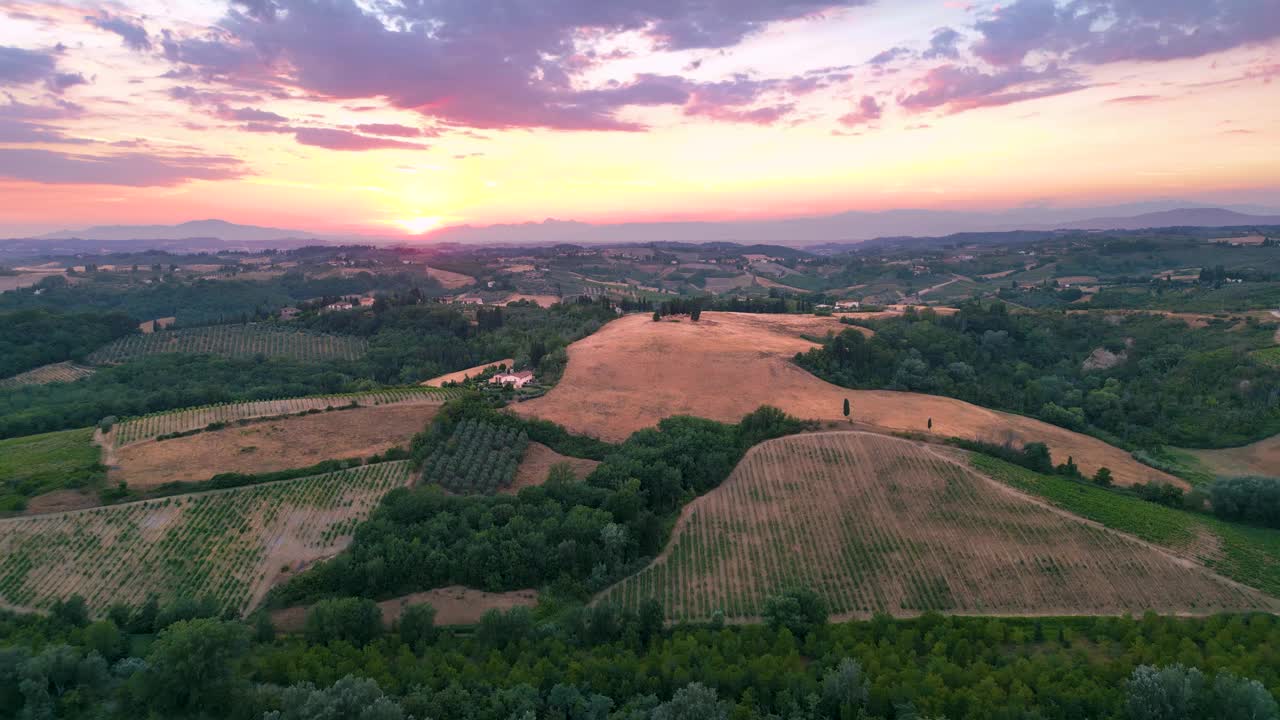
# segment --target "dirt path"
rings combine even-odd
[[[500,593],[491,593],[459,586],[451,586],[425,592],[417,593],[379,602],[384,626],[393,627],[405,609],[411,605],[430,604],[436,609],[435,624],[439,626],[472,625],[479,623],[485,613],[491,610],[506,611],[516,607],[534,607],[537,603],[539,593],[535,590],[523,590]],[[279,632],[292,633],[303,632],[306,614],[311,606],[294,606],[270,612],[272,624]]]
[[[421,383],[422,386],[437,387],[443,387],[446,383],[453,382],[460,383],[470,377],[478,376],[487,369],[499,365],[503,365],[510,369],[514,364],[514,358],[508,358],[490,362],[470,368],[442,375]]]

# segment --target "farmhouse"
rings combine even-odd
[[[502,372],[495,375],[490,379],[490,384],[509,385],[518,389],[523,387],[527,384],[532,381],[534,376],[532,371],[525,370],[520,372]]]
[[[295,318],[300,314],[300,310],[295,307],[286,307],[281,309],[279,315],[282,320],[290,320]]]

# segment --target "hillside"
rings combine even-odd
[[[1182,484],[1179,480],[1141,464],[1124,451],[1096,439],[1033,419],[991,410],[949,398],[905,392],[848,390],[822,381],[790,362],[794,355],[815,346],[800,335],[813,336],[849,328],[827,317],[703,313],[701,322],[654,322],[647,316],[625,316],[569,347],[569,362],[563,380],[546,396],[515,406],[516,413],[552,420],[575,432],[617,441],[670,415],[685,414],[732,422],[763,404],[772,405],[800,418],[843,422],[843,399],[850,398],[853,420],[882,430],[925,432],[931,418],[933,434],[1002,443],[1046,442],[1059,463],[1071,456],[1084,472],[1092,474],[1098,467],[1109,466],[1119,484],[1134,484],[1156,479]]]
[[[1008,615],[1064,615],[1157,612],[1207,614],[1213,612],[1280,609],[1278,601],[1217,575],[1188,560],[1035,501],[969,469],[962,456],[919,443],[856,431],[790,436],[761,444],[750,451],[724,485],[687,506],[665,551],[651,566],[602,594],[602,599],[635,608],[643,598],[659,598],[673,620],[707,619],[720,610],[728,618],[748,620],[761,616],[764,599],[788,587],[810,587],[823,597],[833,612],[846,617],[868,617],[877,612],[909,617],[927,611]]]

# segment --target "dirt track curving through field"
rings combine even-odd
[[[700,322],[653,322],[649,316],[634,315],[622,318],[569,347],[569,363],[562,381],[544,397],[515,406],[515,412],[558,422],[572,431],[616,441],[672,415],[685,414],[732,422],[762,405],[772,405],[800,418],[842,422],[843,399],[851,399],[853,419],[891,431],[926,432],[929,419],[933,420],[933,434],[1004,443],[1046,442],[1058,463],[1072,457],[1084,472],[1092,474],[1099,467],[1108,466],[1119,484],[1134,484],[1156,479],[1186,487],[1182,481],[1137,462],[1126,452],[1097,439],[1026,417],[991,410],[953,399],[916,393],[848,390],[821,380],[793,364],[792,357],[815,346],[801,335],[820,336],[850,328],[834,319],[808,316],[703,313]]]

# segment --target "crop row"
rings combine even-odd
[[[109,440],[117,447],[165,435],[190,432],[214,425],[256,418],[298,414],[310,411],[318,411],[351,405],[370,406],[417,403],[442,403],[457,396],[461,390],[420,387],[416,386],[358,393],[302,397],[237,403],[226,403],[152,414],[117,422]]]
[[[491,494],[502,488],[510,486],[529,441],[525,432],[468,419],[457,427],[450,438],[435,449],[424,464],[423,477],[425,481],[438,484],[452,492],[470,494]]]
[[[634,608],[645,598],[658,598],[672,620],[705,619],[719,611],[729,618],[759,618],[767,597],[791,586],[809,587],[821,595],[833,613],[864,617],[880,612],[907,615],[928,611],[1030,614],[1119,613],[1154,609],[1170,612],[1205,612],[1270,607],[1266,599],[1112,531],[1068,517],[1003,490],[960,465],[906,441],[852,432],[780,439],[756,447],[721,488],[698,500],[677,530],[667,551],[646,569],[607,590],[602,599]]]
[[[87,359],[96,364],[116,364],[149,355],[166,353],[211,354],[234,358],[251,358],[259,355],[305,361],[355,360],[367,352],[367,342],[359,338],[319,333],[297,329],[255,324],[242,324],[166,330],[148,334],[130,335],[119,339],[93,352]]]
[[[40,609],[74,594],[81,595],[96,614],[115,603],[135,605],[154,595],[163,602],[182,597],[213,597],[224,610],[242,613],[253,607],[286,565],[291,568],[331,554],[344,547],[356,523],[368,517],[385,493],[410,481],[410,463],[395,461],[295,480],[58,514],[0,520],[0,603]]]
[[[40,385],[56,383],[70,383],[93,374],[96,370],[69,362],[62,362],[36,368],[8,378],[0,380],[0,389],[7,389],[30,385]]]

